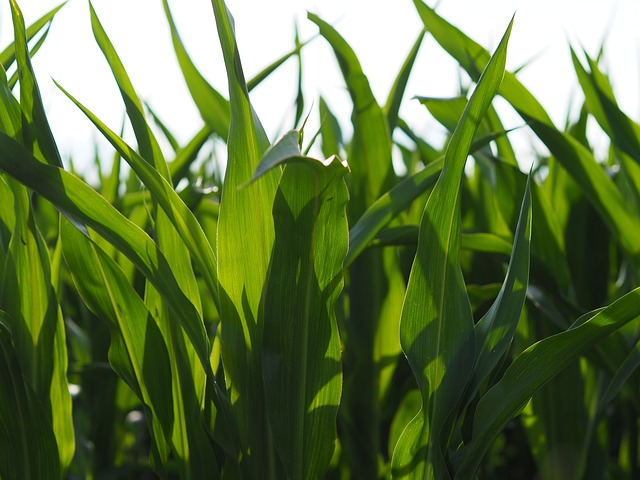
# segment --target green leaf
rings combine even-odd
[[[420,412],[405,429],[396,446],[392,460],[392,474],[394,478],[437,479],[449,478],[445,457],[446,443],[450,433],[446,429],[447,418],[461,397],[472,372],[475,344],[473,317],[459,262],[461,220],[460,215],[460,185],[467,156],[476,130],[498,89],[504,73],[507,45],[513,22],[512,20],[494,55],[482,75],[448,145],[441,174],[427,202],[421,222],[417,254],[411,271],[402,313],[400,328],[401,343],[421,392],[423,404]]]
[[[335,157],[323,162],[303,155],[298,146],[298,131],[292,131],[265,153],[254,178],[273,168],[286,163],[273,206],[273,218],[276,234],[266,287],[263,341],[263,371],[268,415],[276,449],[284,466],[288,478],[322,479],[333,454],[336,437],[336,417],[341,395],[341,355],[334,306],[342,288],[342,266],[348,243],[348,228],[345,209],[348,198],[348,192],[343,177],[349,168]]]
[[[509,348],[511,344],[523,309],[529,278],[529,264],[532,223],[532,212],[530,188],[531,177],[529,177],[522,203],[518,224],[514,238],[513,250],[505,279],[497,298],[488,311],[476,325],[476,360],[473,372],[473,380],[470,387],[472,393],[489,375]]]
[[[640,317],[640,288],[637,288],[594,315],[590,313],[578,319],[570,329],[542,340],[529,347],[513,361],[500,381],[483,396],[477,408],[474,420],[472,441],[461,450],[459,466],[456,470],[456,478],[464,479],[472,478],[482,459],[499,433],[514,416],[522,409],[537,390],[600,340],[608,336],[629,322]]]
[[[167,0],[163,0],[163,6],[171,31],[172,40],[175,52],[187,86],[202,118],[215,134],[226,140],[229,131],[230,115],[229,101],[209,84],[199,71],[189,56],[179,35],[168,4]]]
[[[159,204],[173,225],[191,254],[199,269],[215,302],[219,305],[218,295],[218,285],[216,275],[216,262],[213,250],[196,218],[167,181],[157,171],[118,136],[105,125],[92,113],[59,85],[57,86],[79,107],[131,167],[151,193],[152,198]]]
[[[393,133],[398,122],[398,115],[402,101],[410,75],[416,60],[426,32],[427,31],[423,29],[416,40],[410,52],[400,70],[389,93],[385,107],[386,114],[390,132]]]
[[[70,396],[67,379],[67,359],[66,338],[62,314],[53,285],[53,276],[48,249],[40,232],[36,227],[30,194],[24,186],[11,179],[9,183],[13,193],[15,219],[0,285],[0,306],[13,322],[10,326],[15,347],[15,352],[26,380],[40,400],[47,415],[56,440],[60,469],[65,470],[71,462],[75,448]]]
[[[29,56],[24,20],[21,12],[15,0],[10,0],[15,38],[15,51],[20,77],[20,103],[22,114],[24,144],[28,147],[39,160],[52,165],[62,167],[62,161],[46,117],[43,103]]]
[[[176,282],[175,278],[165,258],[151,238],[132,222],[127,219],[90,187],[73,175],[59,168],[43,164],[36,159],[20,145],[0,132],[0,148],[4,153],[0,158],[0,170],[4,171],[54,204],[81,232],[88,234],[86,225],[92,228],[134,263],[140,270],[168,300],[169,304],[189,335],[201,359],[208,359],[207,337],[202,322],[196,321],[200,316],[194,306],[186,297]]]
[[[279,169],[266,174],[260,181],[239,189],[250,180],[269,142],[249,100],[248,93],[234,32],[233,20],[223,0],[212,0],[218,34],[223,52],[229,86],[231,118],[228,141],[228,159],[224,181],[218,221],[217,241],[218,274],[220,289],[221,341],[223,365],[231,402],[243,453],[242,458],[230,460],[238,465],[239,470],[246,478],[282,478],[281,472],[268,430],[263,381],[262,355],[263,307],[264,291],[275,235],[271,210],[278,185]]]
[[[0,473],[5,480],[18,480],[26,478],[32,478],[57,480],[62,478],[62,473],[55,436],[52,427],[50,412],[41,404],[37,394],[25,378],[7,325],[13,322],[4,312],[0,311],[0,409],[3,413],[0,417]]]
[[[124,350],[115,348],[113,339],[109,355],[114,369],[138,394],[140,398],[149,408],[152,414],[149,424],[156,446],[161,453],[162,460],[167,461],[173,427],[173,418],[170,361],[166,345],[156,322],[117,264],[87,237],[83,235],[67,221],[63,221],[60,232],[65,260],[73,277],[76,288],[87,305],[96,316],[107,323],[112,331],[112,336],[119,335],[124,346]],[[131,365],[132,371],[123,370],[122,365]],[[113,358],[124,353],[124,358]]]
[[[612,87],[607,78],[599,69],[597,63],[585,53],[589,66],[590,72],[582,65],[575,52],[571,49],[572,60],[579,81],[585,96],[586,105],[598,123],[613,142],[620,149],[640,164],[640,127],[620,109],[615,98]]]
[[[185,146],[179,149],[176,156],[173,161],[169,164],[169,168],[173,182],[175,187],[179,181],[186,176],[192,163],[196,160],[198,155],[205,144],[210,138],[212,133],[210,127],[206,126],[199,130]]]
[[[343,145],[342,132],[338,120],[330,109],[323,97],[320,97],[319,102],[319,110],[321,126],[320,127],[321,139],[322,137],[321,147],[323,154],[327,157],[339,154]]]
[[[544,109],[531,93],[508,71],[500,88],[500,93],[518,112],[561,164],[570,174],[619,240],[624,249],[632,255],[640,255],[640,219],[631,212],[626,201],[604,170],[595,160],[592,153],[573,137],[557,129]],[[435,11],[419,0],[414,1],[425,26],[443,48],[458,61],[463,68],[473,79],[477,78],[489,59],[489,54],[486,50],[436,14]]]
[[[443,160],[441,159],[428,165],[423,169],[400,182],[372,204],[351,229],[349,250],[344,265],[349,266],[361,253],[384,227],[401,212],[407,208],[417,197],[435,184],[443,166]]]
[[[410,175],[397,184],[373,203],[351,228],[350,233],[350,243],[349,250],[344,265],[349,266],[367,247],[376,237],[378,233],[403,211],[407,209],[412,202],[434,185],[442,169],[443,159],[439,158],[417,172]],[[485,146],[503,134],[501,133],[491,134],[476,141],[472,144],[469,151],[472,153]]]
[[[9,87],[4,69],[0,67],[0,104],[2,108],[0,108],[0,130],[15,139],[22,139],[22,120],[21,116],[20,105],[13,95]]]
[[[379,474],[377,452],[381,451],[379,399],[384,396],[400,352],[400,346],[396,335],[405,287],[405,283],[395,251],[388,249],[383,251],[371,251],[350,266],[347,294],[349,299],[349,322],[345,324],[345,377],[341,416],[342,444],[345,456],[354,476],[360,478],[376,478]],[[348,178],[350,198],[348,209],[350,223],[355,222],[376,199],[391,187],[395,179],[391,158],[392,144],[386,115],[375,98],[355,52],[336,30],[311,12],[307,17],[318,26],[320,33],[331,46],[337,59],[353,104],[352,118],[353,134],[347,153],[351,173]]]
[[[350,219],[357,220],[367,207],[391,186],[394,176],[391,160],[391,139],[385,114],[375,98],[355,52],[333,27],[310,12],[307,17],[318,26],[320,33],[329,43],[334,51],[353,102],[352,119],[354,130],[348,157],[351,170],[350,183],[350,190],[352,197],[349,207]]]
[[[45,28],[48,30],[54,17],[57,13],[67,2],[65,1],[45,14],[26,29],[26,41],[28,42],[36,36],[41,31]],[[5,70],[9,70],[15,61],[16,59],[16,43],[12,43],[4,49],[0,54],[0,62]]]

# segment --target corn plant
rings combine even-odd
[[[15,40],[0,56],[0,478],[179,478],[308,479],[639,478],[638,422],[640,381],[637,319],[640,315],[640,126],[621,109],[599,59],[574,49],[571,58],[585,98],[581,114],[560,130],[535,98],[505,66],[513,19],[492,55],[420,0],[413,1],[424,25],[383,105],[373,94],[356,53],[334,27],[315,14],[307,15],[335,55],[353,104],[353,137],[346,138],[327,98],[318,100],[319,132],[305,133],[305,97],[301,81],[304,43],[296,36],[294,48],[248,81],[244,75],[232,17],[223,0],[211,2],[228,83],[229,99],[214,89],[196,67],[183,44],[167,0],[163,4],[180,68],[203,125],[184,146],[139,95],[90,2],[91,29],[117,84],[136,143],[115,132],[61,85],[57,85],[115,149],[111,165],[96,154],[99,183],[91,185],[64,164],[51,131],[31,64],[60,6],[26,29],[16,0],[10,0]],[[431,35],[458,63],[470,81],[455,99],[416,97],[450,134],[443,148],[418,135],[399,112],[424,36]],[[294,59],[299,63],[294,128],[275,142],[269,139],[251,103],[250,91],[284,63]],[[526,174],[492,101],[501,95],[549,150]],[[608,158],[599,160],[590,146],[585,123],[592,116],[611,140]],[[392,164],[393,149],[400,151],[407,171],[399,172]],[[225,144],[227,156],[218,159],[211,141]],[[411,143],[395,141],[401,131]]]

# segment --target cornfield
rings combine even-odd
[[[95,158],[98,180],[90,185],[72,168],[65,168],[50,126],[31,63],[61,5],[27,28],[16,1],[10,0],[15,39],[0,57],[0,480],[137,478],[226,479],[640,479],[640,287],[640,126],[622,111],[599,58],[574,50],[571,59],[585,100],[579,115],[558,128],[538,101],[505,66],[512,21],[492,54],[420,0],[413,0],[425,27],[406,59],[386,100],[375,98],[355,52],[333,26],[311,12],[307,17],[334,52],[353,105],[351,137],[346,138],[327,98],[316,98],[308,114],[319,118],[320,130],[308,132],[304,91],[299,88],[291,131],[274,141],[267,137],[248,93],[286,62],[308,62],[302,40],[253,79],[245,79],[231,15],[223,0],[211,1],[228,83],[228,98],[214,89],[196,67],[181,40],[167,1],[162,1],[181,72],[202,119],[202,128],[183,145],[142,101],[90,2],[91,28],[119,89],[135,144],[104,123],[61,85],[57,85],[113,147],[113,159]],[[417,98],[449,134],[444,146],[433,145],[400,116],[408,80],[425,35],[431,35],[470,79],[456,98]],[[525,173],[492,100],[501,95],[548,151]],[[592,149],[586,123],[594,120],[609,139],[606,159]],[[391,150],[400,149],[404,169],[394,168]],[[225,153],[207,149],[211,138],[225,145]],[[398,131],[412,142],[396,143]]]

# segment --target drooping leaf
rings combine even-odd
[[[322,161],[303,156],[298,145],[298,131],[292,131],[266,153],[256,171],[257,176],[278,165],[285,164],[273,207],[273,216],[276,234],[265,294],[265,308],[263,340],[263,370],[267,410],[275,444],[288,478],[322,478],[333,454],[336,437],[336,417],[341,394],[341,374],[340,345],[334,310],[334,306],[342,287],[342,263],[347,250],[348,228],[345,209],[349,194],[342,176],[349,168],[335,157]]]

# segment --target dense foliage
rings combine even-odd
[[[92,30],[117,83],[136,142],[135,149],[62,88],[116,150],[112,168],[98,158],[99,182],[92,186],[64,166],[48,122],[31,63],[59,7],[27,29],[15,0],[10,0],[16,41],[0,54],[0,479],[85,478],[401,479],[639,479],[640,358],[638,321],[640,312],[640,127],[618,107],[612,88],[597,59],[573,51],[573,64],[585,98],[580,116],[558,129],[533,95],[505,67],[511,23],[493,56],[419,0],[414,4],[425,25],[384,104],[374,97],[354,51],[332,26],[313,14],[308,15],[335,53],[353,104],[353,136],[345,139],[326,99],[317,100],[320,131],[304,132],[304,94],[297,95],[296,128],[271,144],[251,104],[249,91],[286,61],[307,61],[302,42],[254,79],[245,79],[235,39],[233,21],[222,0],[211,0],[229,85],[229,99],[214,90],[195,67],[181,41],[167,2],[163,1],[180,67],[204,125],[185,146],[144,106],[91,6]],[[426,108],[450,133],[444,149],[428,143],[399,114],[407,82],[425,33],[432,36],[458,63],[473,84],[456,99],[420,98]],[[502,95],[551,153],[524,173],[492,101]],[[585,133],[591,117],[611,140],[608,158],[597,158]],[[211,138],[226,144],[226,157],[201,156]],[[401,173],[392,164],[392,149],[400,149],[405,167]],[[318,144],[327,160],[310,157],[312,144]],[[394,132],[400,131],[413,143],[394,144]]]

